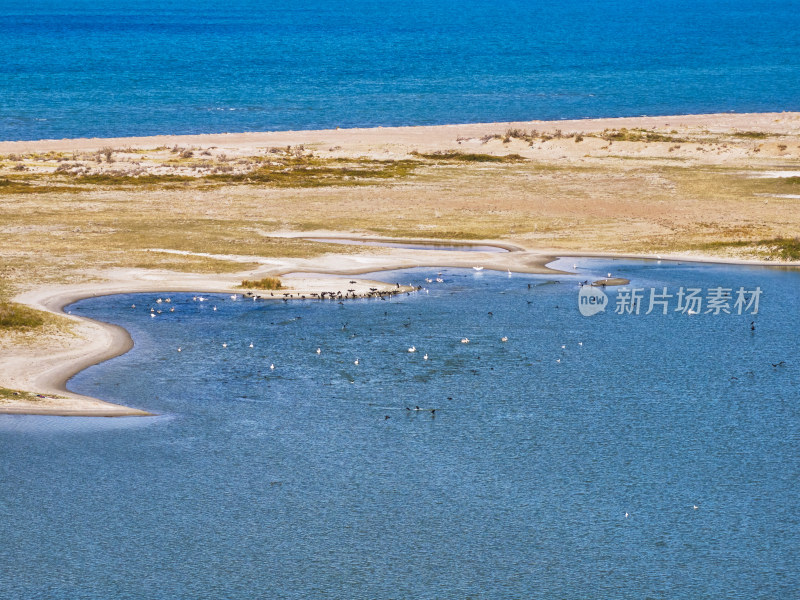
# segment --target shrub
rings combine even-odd
[[[282,289],[282,284],[280,279],[276,277],[266,277],[260,280],[243,280],[240,287],[248,289],[274,290],[278,290]]]
[[[40,312],[20,304],[8,302],[0,302],[0,329],[31,329],[40,327],[45,322]]]

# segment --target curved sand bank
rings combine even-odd
[[[81,299],[106,295],[145,292],[164,294],[181,292],[241,294],[242,290],[236,286],[242,278],[254,278],[292,273],[283,280],[285,287],[278,296],[288,293],[295,297],[325,291],[344,292],[353,288],[360,297],[373,288],[390,293],[414,291],[413,287],[359,279],[352,285],[350,277],[339,279],[336,275],[350,276],[370,272],[419,267],[444,267],[467,268],[480,265],[485,269],[526,273],[564,273],[547,267],[557,256],[590,256],[600,258],[637,258],[654,260],[654,256],[589,253],[546,253],[492,240],[481,240],[474,243],[506,247],[510,252],[501,253],[489,252],[392,249],[379,255],[327,255],[314,259],[271,259],[248,256],[248,261],[263,262],[265,266],[252,272],[223,277],[137,270],[114,270],[106,274],[110,281],[81,285],[44,287],[21,295],[15,300],[34,308],[62,314],[65,306]],[[33,403],[22,399],[0,406],[0,413],[72,416],[147,416],[151,413],[72,393],[65,388],[67,381],[83,369],[125,353],[134,346],[129,334],[121,327],[84,318],[68,315],[75,323],[77,337],[70,339],[66,348],[53,351],[46,349],[17,349],[0,353],[0,386],[33,391],[45,397]],[[723,260],[712,257],[671,255],[662,260],[777,266],[775,262]],[[366,237],[352,234],[346,237],[380,241],[388,238]]]
[[[394,249],[389,253],[378,255],[326,255],[317,259],[274,259],[247,257],[249,262],[261,262],[265,266],[255,271],[223,277],[206,277],[198,275],[128,269],[115,269],[106,274],[108,281],[81,285],[43,287],[20,295],[14,300],[36,309],[62,314],[65,306],[81,299],[106,295],[145,292],[164,294],[182,292],[241,294],[243,290],[236,287],[243,278],[255,279],[287,273],[297,274],[284,279],[285,288],[278,296],[288,293],[295,297],[324,291],[343,292],[353,288],[360,297],[367,294],[371,287],[389,293],[414,291],[412,287],[360,279],[354,284],[347,278],[302,276],[303,271],[346,276],[369,272],[426,266],[439,267],[469,267],[480,264],[489,269],[534,273],[558,272],[544,267],[553,257],[544,254],[522,251],[504,253]],[[66,347],[57,350],[20,348],[0,352],[0,386],[18,390],[29,390],[41,396],[35,402],[21,398],[0,404],[0,413],[72,416],[148,416],[149,412],[114,404],[69,392],[66,387],[68,380],[83,369],[125,353],[134,346],[129,334],[121,327],[67,314],[75,323],[76,336],[67,340]]]

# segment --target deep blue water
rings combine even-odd
[[[201,303],[184,294],[170,296],[176,312],[149,317],[157,295],[114,296],[80,301],[70,311],[125,325],[136,340],[132,352],[82,372],[69,383],[72,390],[156,411],[156,418],[92,419],[0,416],[0,596],[5,599],[474,598],[785,599],[800,596],[799,392],[799,271],[687,264],[580,260],[580,276],[532,276],[446,268],[429,293],[344,303],[235,301],[216,295]],[[576,280],[608,272],[630,278],[636,287],[762,288],[758,315],[614,314],[580,316]],[[424,283],[437,269],[381,273],[387,281]]]
[[[238,0],[222,3],[205,0],[92,0],[15,2],[0,0],[0,140],[274,130],[720,112],[800,110],[800,2],[794,0],[667,0],[660,2],[574,0],[559,2],[537,0],[408,0],[396,2],[359,0],[280,2],[272,0]]]

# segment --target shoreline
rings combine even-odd
[[[11,405],[0,405],[0,414],[105,417],[138,416],[154,416],[154,413],[72,393],[67,388],[68,381],[78,373],[89,367],[124,354],[135,344],[124,327],[82,317],[66,315],[63,308],[85,298],[136,293],[206,293],[243,294],[242,289],[235,286],[235,278],[224,279],[178,274],[169,277],[67,286],[47,286],[20,295],[14,300],[34,308],[67,316],[76,323],[79,331],[65,350],[33,352],[22,350],[0,358],[4,368],[1,383],[6,387],[29,390],[47,396],[48,406],[19,401]],[[360,256],[362,265],[334,268],[330,265],[285,265],[277,269],[270,269],[270,274],[279,276],[293,273],[283,281],[292,284],[284,288],[297,296],[322,289],[357,289],[361,294],[374,285],[386,292],[397,292],[396,284],[359,279],[357,285],[330,276],[353,276],[364,273],[389,271],[416,267],[469,268],[477,262],[487,264],[487,258],[495,258],[484,269],[502,271],[507,269],[517,273],[570,274],[547,266],[560,258],[596,258],[614,260],[643,260],[767,267],[800,268],[797,263],[782,263],[719,258],[711,256],[689,256],[673,255],[661,256],[610,253],[537,251],[517,247],[506,253],[487,253],[467,251],[402,250],[397,254],[426,253],[413,261],[405,256]],[[503,242],[495,240],[481,240],[474,243],[500,246]],[[461,255],[457,260],[437,256],[454,253]],[[303,267],[310,269],[308,278],[295,276],[303,273]],[[401,286],[400,292],[415,291],[410,286]],[[337,255],[340,263],[353,257]]]
[[[145,292],[241,293],[240,280],[280,276],[294,295],[352,290],[351,279],[364,294],[372,286],[390,292],[397,287],[360,280],[359,274],[419,267],[466,268],[558,275],[566,272],[547,267],[558,257],[664,261],[797,269],[800,262],[715,256],[692,251],[670,253],[592,252],[586,248],[625,248],[624,237],[646,241],[705,224],[707,214],[725,210],[736,218],[716,222],[707,235],[727,236],[738,227],[747,235],[797,236],[800,216],[784,181],[769,188],[731,187],[736,181],[729,177],[730,199],[717,206],[714,191],[699,178],[665,176],[674,165],[685,164],[700,173],[707,167],[739,170],[750,175],[795,172],[800,149],[800,112],[726,113],[341,129],[16,141],[0,141],[0,153],[8,154],[7,174],[28,194],[18,211],[52,209],[49,193],[64,195],[59,167],[68,164],[70,158],[19,157],[26,152],[100,150],[122,145],[119,160],[79,157],[70,159],[100,165],[98,173],[136,174],[142,159],[145,173],[186,176],[172,145],[204,147],[197,159],[224,166],[234,161],[289,156],[288,146],[322,154],[324,160],[398,161],[419,154],[453,152],[499,157],[519,152],[532,162],[516,175],[507,164],[430,164],[422,183],[390,176],[386,186],[254,188],[236,187],[194,191],[118,187],[73,189],[101,205],[110,199],[145,208],[141,212],[102,210],[95,223],[74,219],[73,197],[67,195],[58,217],[37,224],[17,215],[2,232],[18,254],[47,264],[37,239],[52,244],[53,269],[69,267],[70,282],[93,278],[96,283],[32,286],[30,282],[54,279],[28,277],[12,260],[4,272],[15,274],[16,302],[60,316],[69,303],[92,296]],[[67,381],[83,369],[127,352],[134,343],[124,328],[68,315],[75,335],[54,334],[36,348],[13,344],[0,350],[0,387],[43,395],[36,399],[0,399],[0,414],[143,416],[151,413],[68,392]],[[203,218],[190,229],[196,237],[207,233],[206,225],[230,219],[228,205],[242,203],[236,216],[244,225],[234,226],[242,239],[290,244],[313,238],[413,244],[426,243],[453,246],[495,246],[508,252],[375,247],[360,253],[329,252],[309,258],[273,258],[269,244],[245,244],[230,235],[231,245],[196,243],[170,249],[170,236],[183,236],[180,227],[166,227],[151,241],[125,241],[117,252],[144,252],[142,263],[118,261],[121,266],[99,269],[107,245],[94,249],[85,269],[74,269],[68,259],[95,235],[112,237],[134,224],[156,227],[161,203],[177,202],[185,220],[198,218],[186,199],[197,194]],[[625,129],[654,131],[664,139],[629,141],[603,138],[602,131]],[[236,272],[208,275],[170,270],[169,254],[179,263],[201,262],[208,272],[231,270]],[[502,141],[508,128],[533,129],[553,135]],[[25,187],[24,177],[56,177],[52,190]],[[626,165],[627,158],[661,161],[653,169]],[[298,210],[282,211],[298,198],[309,201]],[[361,219],[360,212],[373,210],[382,221]],[[534,227],[515,235],[516,223],[534,223]],[[397,216],[404,227],[382,227]],[[697,136],[723,136],[702,145]],[[565,238],[572,249],[552,247]],[[436,169],[452,171],[435,180]],[[386,237],[362,232],[387,231]],[[297,185],[326,182],[308,179]],[[730,141],[740,131],[744,141]],[[493,226],[478,226],[487,218]]]
[[[178,144],[187,145],[229,144],[248,146],[272,145],[281,146],[303,143],[345,143],[357,140],[377,144],[389,137],[399,143],[412,141],[425,147],[444,139],[452,139],[454,134],[460,137],[477,137],[509,128],[534,128],[547,132],[558,130],[592,132],[616,128],[687,127],[743,128],[767,131],[784,131],[786,121],[794,121],[796,130],[800,133],[800,112],[785,111],[758,113],[715,113],[680,115],[608,117],[550,121],[540,120],[401,126],[246,132],[232,132],[100,138],[90,137],[30,140],[0,141],[0,153],[14,153],[36,151],[64,151],[96,149],[108,146],[154,147]],[[782,122],[784,127],[776,126],[776,122]]]

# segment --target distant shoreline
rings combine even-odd
[[[500,128],[534,128],[544,131],[562,130],[591,132],[614,128],[682,126],[699,127],[710,125],[747,129],[754,128],[765,131],[783,130],[772,123],[777,117],[797,119],[800,131],[800,112],[787,111],[762,113],[716,113],[702,114],[571,119],[552,121],[537,120],[523,121],[407,126],[335,129],[193,134],[115,137],[107,138],[74,138],[10,141],[0,141],[0,153],[47,151],[89,150],[109,146],[155,147],[163,145],[200,145],[219,144],[251,146],[266,145],[283,145],[314,142],[319,143],[348,142],[356,138],[379,143],[389,140],[401,142],[417,141],[423,144],[452,138],[453,133],[467,137],[479,137]]]

